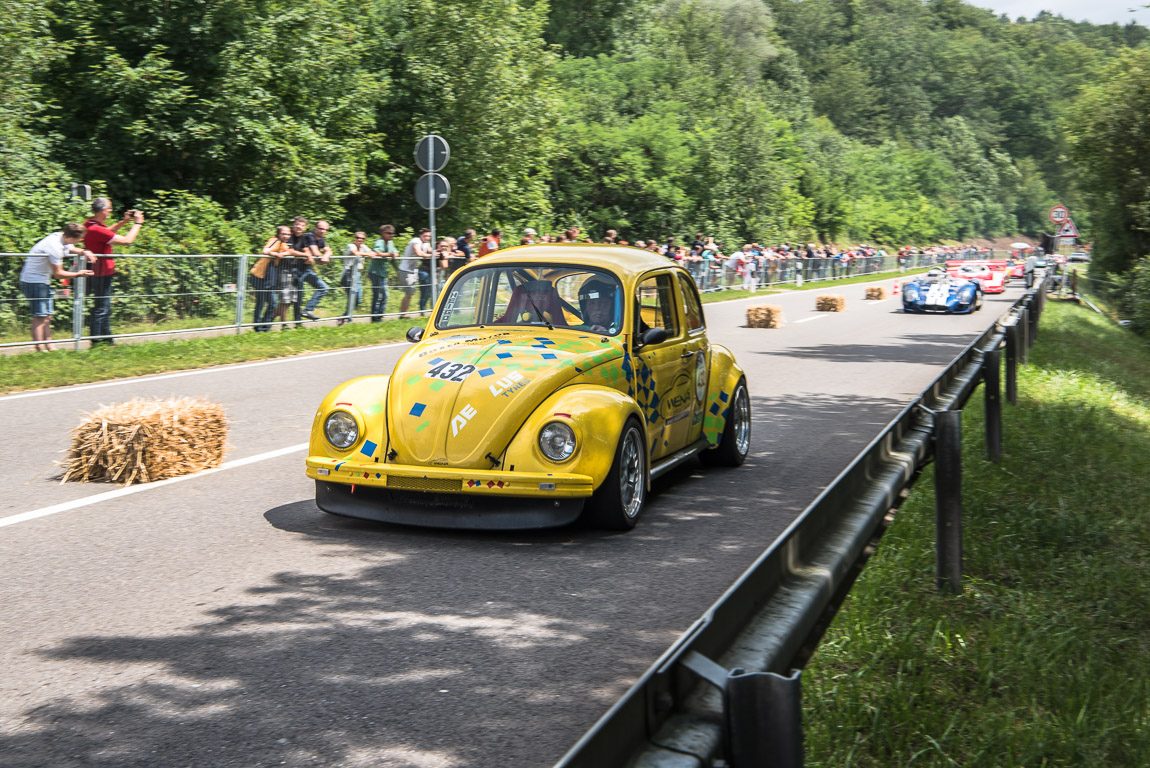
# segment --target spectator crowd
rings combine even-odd
[[[755,291],[758,286],[789,281],[834,279],[877,272],[891,264],[884,248],[862,244],[850,247],[816,243],[764,245],[753,241],[728,249],[713,237],[698,233],[680,243],[675,238],[622,240],[615,229],[608,229],[600,240],[592,240],[575,225],[553,235],[526,228],[516,242],[508,242],[498,227],[481,236],[472,228],[433,243],[431,231],[423,228],[403,243],[396,243],[396,227],[384,223],[371,243],[366,232],[358,230],[337,258],[328,242],[330,222],[320,219],[310,227],[307,218],[298,215],[290,225],[278,225],[249,270],[249,285],[254,297],[253,323],[255,332],[268,332],[278,323],[281,328],[302,328],[305,320],[319,320],[318,305],[332,289],[320,271],[335,259],[343,261],[338,280],[347,300],[336,324],[351,322],[368,290],[369,320],[380,323],[388,312],[389,291],[400,292],[398,317],[427,313],[434,302],[433,285],[441,285],[456,269],[511,245],[590,243],[628,245],[655,253],[683,265],[703,291],[731,288]],[[52,298],[51,279],[86,278],[91,307],[88,316],[91,344],[113,344],[111,320],[114,266],[113,246],[133,244],[145,220],[142,211],[128,210],[110,224],[112,204],[108,198],[94,198],[91,217],[82,224],[73,223],[41,240],[32,248],[20,276],[20,286],[32,314],[32,335],[36,349],[49,350]],[[951,258],[987,257],[985,248],[942,246],[921,249],[906,245],[893,254],[901,271]],[[71,252],[86,269],[64,270],[63,257]]]

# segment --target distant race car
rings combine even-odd
[[[978,279],[967,279],[949,276],[940,268],[935,267],[926,273],[904,283],[902,288],[903,310],[908,313],[936,313],[969,314],[981,308],[983,300],[983,281]]]
[[[976,279],[982,281],[983,292],[990,293],[1002,293],[1010,276],[1009,268],[1006,260],[959,260],[946,262],[946,272],[948,276],[972,280]]]

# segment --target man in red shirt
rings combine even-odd
[[[135,210],[126,211],[122,219],[109,227],[106,222],[111,212],[112,204],[108,198],[98,197],[92,201],[92,215],[85,223],[84,246],[97,257],[93,269],[94,276],[87,279],[92,301],[92,307],[89,320],[91,343],[93,347],[101,343],[114,344],[110,325],[111,313],[112,283],[115,272],[112,245],[131,245],[138,235],[144,219],[142,212]],[[118,234],[118,230],[129,221],[134,221],[126,236]]]

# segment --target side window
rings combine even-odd
[[[679,282],[685,313],[686,324],[688,331],[695,331],[703,328],[705,324],[699,298],[692,282],[680,276]]]
[[[637,291],[639,322],[635,333],[640,333],[649,328],[664,328],[669,339],[677,337],[680,332],[674,301],[675,289],[672,274],[660,274],[643,281],[639,286]]]

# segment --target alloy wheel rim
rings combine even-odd
[[[746,455],[749,450],[750,425],[749,406],[749,399],[745,387],[740,387],[735,399],[735,437],[736,447],[740,455]]]
[[[624,514],[629,518],[633,518],[639,513],[643,500],[642,463],[642,451],[639,444],[636,430],[632,428],[626,433],[620,459],[620,488]]]

